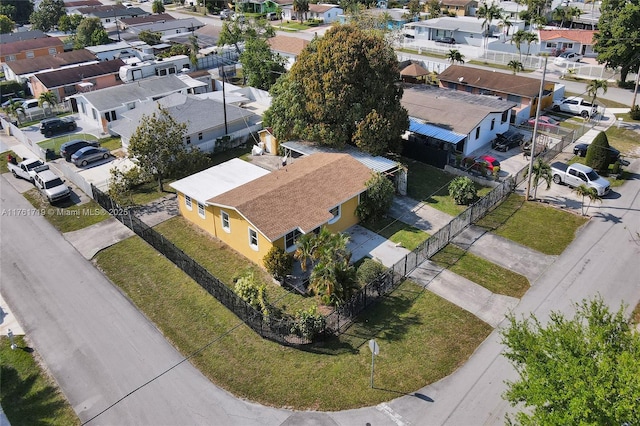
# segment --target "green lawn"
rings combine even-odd
[[[80,422],[73,410],[53,379],[48,376],[35,359],[35,353],[22,336],[16,336],[14,341],[18,348],[14,350],[10,350],[10,340],[3,335],[0,339],[0,357],[2,361],[0,365],[0,404],[12,426],[55,425],[65,426],[72,425],[79,425]]]
[[[97,265],[139,308],[183,354],[190,354],[209,343],[216,342],[190,360],[211,380],[236,396],[272,406],[304,410],[340,410],[373,405],[413,392],[450,374],[464,363],[491,331],[491,327],[469,313],[410,282],[403,283],[397,290],[370,309],[340,338],[299,350],[283,346],[260,338],[177,268],[136,236],[100,252],[96,257]],[[369,387],[371,356],[366,342],[374,337],[382,349],[376,360],[375,390]]]
[[[525,294],[529,287],[528,278],[472,254],[452,244],[449,244],[430,259],[445,268],[486,288],[494,293],[520,298]]]
[[[111,217],[111,216],[94,201],[79,205],[73,204],[71,201],[67,200],[51,205],[35,187],[22,195],[37,209],[41,210],[44,214],[45,218],[57,229],[63,233],[78,230],[93,225]]]
[[[395,243],[400,243],[405,248],[412,251],[416,248],[430,236],[429,234],[417,228],[395,219],[388,217],[372,223],[371,222],[363,223],[361,225],[374,232]]]
[[[5,152],[0,155],[0,173],[7,173],[9,172],[8,165],[7,167],[8,162],[7,155],[11,155],[16,158],[17,162],[23,161],[21,160],[23,159],[14,152],[10,150]]]
[[[269,274],[226,245],[208,234],[182,217],[178,216],[160,224],[155,229],[203,266],[216,277],[232,289],[234,285],[234,279],[246,273],[252,273],[257,282],[267,285],[268,301],[283,311],[293,314],[299,309],[306,309],[312,306],[317,306],[317,300],[313,297],[304,297],[296,293],[290,292],[274,282]]]
[[[606,132],[608,140],[610,145],[621,151],[622,155],[636,157],[640,154],[640,133],[633,130],[622,127],[620,128],[613,124]],[[626,122],[630,121],[630,117],[629,119],[623,117]],[[624,116],[622,115],[617,115],[617,117]]]
[[[523,197],[512,193],[506,200],[487,215],[475,224],[496,234],[548,255],[560,255],[573,240],[578,229],[587,222],[587,218],[536,202],[525,202]]]

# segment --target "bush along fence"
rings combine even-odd
[[[311,343],[312,339],[291,332],[296,328],[296,321],[292,318],[276,319],[265,315],[251,306],[231,289],[162,235],[134,215],[132,209],[120,207],[111,197],[92,185],[93,198],[100,205],[108,211],[112,212],[113,216],[177,266],[258,334],[263,337],[286,345],[295,346]]]
[[[132,209],[120,207],[111,197],[92,185],[93,198],[117,219],[176,265],[259,335],[270,340],[289,346],[298,346],[312,343],[329,335],[341,334],[355,321],[356,317],[368,307],[391,292],[415,269],[442,249],[467,227],[484,216],[494,207],[507,197],[523,179],[523,170],[514,177],[507,178],[485,196],[465,210],[374,281],[366,285],[333,312],[325,317],[320,327],[316,326],[313,333],[300,332],[304,327],[293,317],[273,318],[254,308],[192,258],[134,215]]]

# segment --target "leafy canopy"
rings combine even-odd
[[[370,220],[375,221],[381,218],[390,208],[393,202],[395,190],[393,183],[387,177],[380,173],[376,173],[366,182],[367,192],[361,195],[361,199],[356,211],[359,221],[365,221]]]
[[[242,65],[244,74],[247,79],[247,84],[251,86],[264,90],[268,90],[282,74],[286,71],[285,67],[286,59],[280,55],[272,52],[267,42],[263,38],[251,37],[246,41],[244,50],[239,59]]]
[[[509,387],[503,397],[514,406],[520,404],[527,408],[516,414],[516,421],[523,425],[613,425],[636,424],[640,418],[640,335],[633,332],[625,318],[623,307],[613,314],[599,296],[589,301],[585,300],[576,305],[576,315],[571,319],[565,318],[563,314],[556,312],[551,313],[548,324],[542,324],[535,316],[519,321],[513,316],[509,316],[510,326],[502,332],[502,341],[507,346],[504,355],[515,368],[519,376],[518,380],[506,383]]]
[[[38,29],[44,32],[50,31],[58,23],[60,18],[66,14],[63,0],[42,0],[39,5],[38,9],[32,13],[29,19],[34,29]]]
[[[339,148],[347,144],[353,144],[372,154],[378,154],[390,151],[399,151],[401,136],[408,127],[408,112],[401,106],[402,88],[397,84],[399,74],[397,58],[392,48],[378,32],[362,30],[353,25],[342,25],[331,28],[322,38],[314,39],[302,52],[288,74],[279,79],[272,89],[273,102],[265,117],[265,122],[272,127],[277,137],[282,140],[300,138]]]
[[[12,32],[15,27],[15,22],[13,21],[7,16],[3,14],[0,14],[0,34],[7,34]]]
[[[89,46],[96,46],[108,43],[109,41],[108,35],[99,18],[86,18],[81,21],[76,30],[74,44],[74,48],[79,49]]]
[[[586,153],[585,162],[586,164],[596,170],[600,171],[607,170],[610,162],[609,160],[611,156],[610,151],[610,147],[607,136],[605,132],[600,132],[589,146]]]

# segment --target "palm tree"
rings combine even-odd
[[[491,24],[494,19],[501,18],[501,14],[502,10],[498,8],[495,4],[491,4],[491,6],[487,6],[484,2],[483,4],[476,12],[477,19],[483,19],[482,27],[483,31],[485,46],[486,47],[488,36],[491,30]]]
[[[537,34],[530,32],[525,32],[523,38],[523,42],[524,40],[527,44],[527,50],[526,55],[529,57],[531,44],[534,43],[538,42],[538,38]]]
[[[527,33],[523,30],[519,30],[515,33],[514,33],[511,39],[511,43],[514,43],[519,54],[520,60],[521,62],[521,45],[524,40]]]
[[[298,16],[300,23],[304,22],[303,21],[303,14],[305,14],[305,18],[306,18],[306,14],[309,10],[309,4],[308,0],[294,0],[293,3],[293,9],[296,13]]]
[[[198,36],[193,34],[189,36],[190,48],[190,53],[189,55],[191,64],[193,65],[197,71],[198,59],[197,55],[199,51]]]
[[[497,26],[501,29],[506,27],[506,32],[504,33],[505,37],[505,39],[509,32],[509,28],[513,25],[509,18],[509,15],[505,14],[501,18]]]
[[[315,249],[316,235],[312,233],[307,233],[299,236],[296,242],[297,243],[297,247],[294,253],[294,258],[300,262],[301,267],[302,271],[307,271],[308,264],[313,261],[313,257]]]
[[[163,3],[162,0],[154,0],[152,4],[152,13],[157,14],[163,13],[165,12],[165,8]]]
[[[281,6],[279,5],[277,5],[275,11],[276,15],[280,20],[282,25],[283,17],[283,10]]]
[[[596,79],[591,81],[587,86],[587,92],[591,99],[591,103],[594,104],[596,100],[597,96],[598,90],[602,91],[603,95],[606,94],[608,86],[606,80],[600,80]]]
[[[46,103],[52,108],[56,106],[58,104],[58,100],[56,96],[53,92],[49,91],[40,94],[38,98],[38,104],[41,108]]]
[[[552,19],[556,21],[560,21],[560,27],[562,28],[564,25],[564,21],[567,17],[567,9],[566,9],[562,7],[557,7],[553,10],[552,15]]]
[[[582,197],[582,203],[581,207],[582,215],[585,216],[592,202],[597,201],[602,201],[601,197],[599,196],[596,188],[589,187],[584,184],[574,188],[575,193]],[[585,197],[589,197],[589,203],[585,209],[584,205]]]
[[[5,107],[5,111],[10,115],[11,115],[15,116],[18,122],[18,125],[21,125],[20,114],[21,112],[24,116],[25,111],[23,105],[23,103],[12,99],[7,107]]]
[[[541,179],[547,184],[547,190],[550,189],[553,178],[553,174],[550,165],[541,158],[537,158],[533,165],[532,170],[532,174],[534,190],[534,195],[533,199],[536,200],[537,198],[537,189]],[[527,177],[528,173],[528,169],[525,169],[524,177]]]
[[[448,53],[447,57],[451,64],[455,63],[456,62],[462,64],[464,64],[464,55],[462,55],[460,51],[456,49],[450,49]]]
[[[508,68],[512,70],[514,75],[519,71],[524,71],[524,67],[522,63],[519,61],[515,60],[511,60],[507,65]]]

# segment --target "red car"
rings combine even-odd
[[[557,121],[550,117],[546,116],[540,116],[538,120],[538,128],[543,129],[552,129],[557,128],[559,124],[558,121]],[[535,118],[532,118],[528,120],[528,124],[533,127],[535,124]]]
[[[463,160],[463,165],[468,168],[481,172],[483,168],[490,173],[498,172],[500,169],[500,162],[492,156],[486,155],[482,155],[477,157],[468,157]]]

